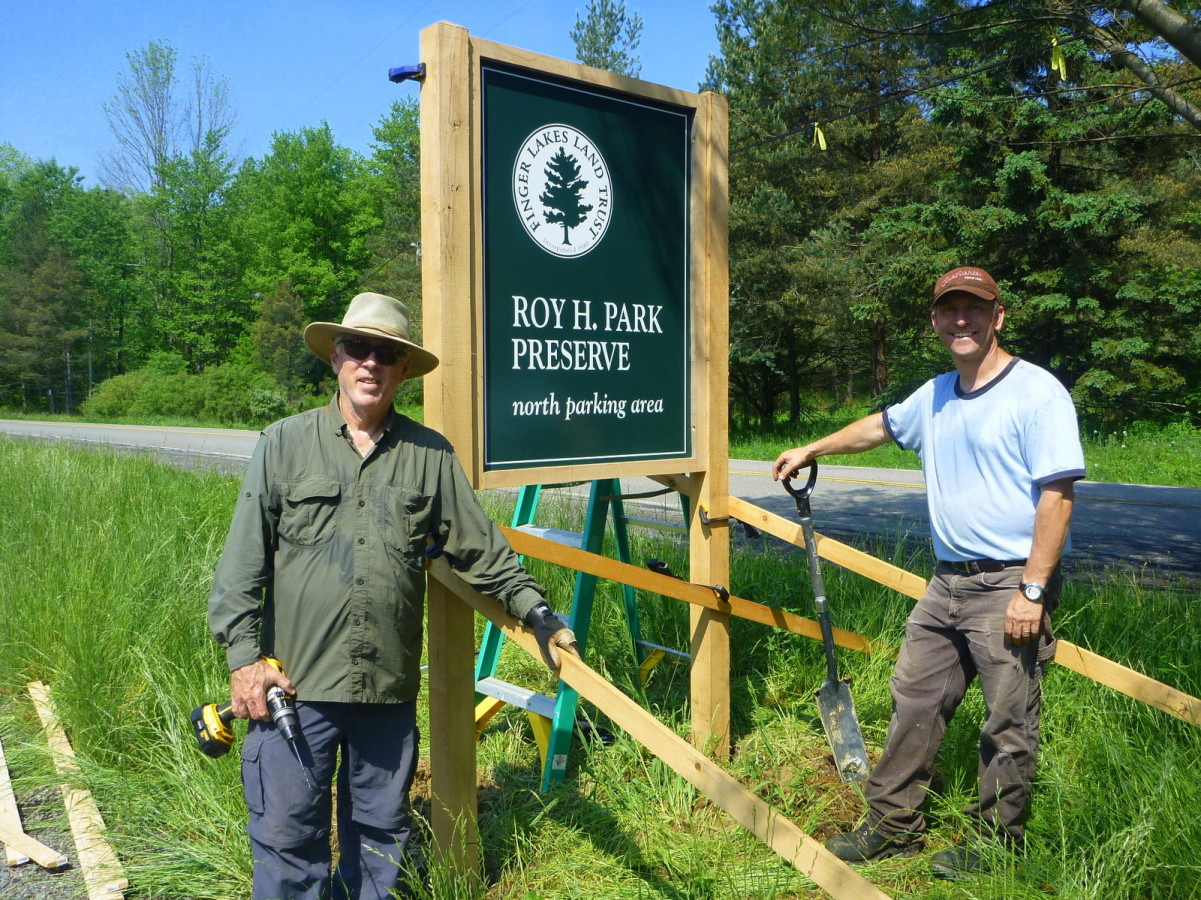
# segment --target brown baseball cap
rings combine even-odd
[[[946,294],[954,292],[965,292],[987,300],[996,301],[1000,299],[1000,293],[995,281],[988,272],[978,267],[966,266],[953,269],[939,278],[934,287],[932,305],[937,303]]]

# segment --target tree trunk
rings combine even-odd
[[[795,340],[791,332],[788,332],[786,337],[788,366],[787,385],[789,409],[789,425],[795,425],[799,422],[801,405],[800,400],[800,377],[799,366],[796,359],[796,351]]]
[[[880,396],[886,389],[888,385],[888,369],[886,349],[886,341],[887,331],[885,325],[878,321],[872,323],[870,327],[871,347],[871,395],[875,397]]]
[[[1143,24],[1160,36],[1190,62],[1201,69],[1201,29],[1189,18],[1158,0],[1115,0],[1114,6],[1131,13]]]
[[[1064,13],[1069,26],[1095,47],[1109,55],[1114,62],[1126,69],[1147,86],[1148,91],[1194,128],[1201,132],[1201,110],[1180,94],[1162,83],[1152,67],[1136,54],[1130,51],[1124,42],[1107,30],[1097,25],[1085,16],[1070,11],[1061,6],[1060,10]],[[1131,11],[1138,15],[1137,8],[1153,5],[1139,0],[1123,0],[1123,4],[1130,3]],[[1201,67],[1201,52],[1195,59],[1185,54],[1193,63]]]

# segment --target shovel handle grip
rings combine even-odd
[[[807,516],[809,512],[808,500],[812,493],[817,479],[818,467],[815,459],[797,473],[808,468],[809,474],[805,485],[799,489],[793,487],[791,478],[782,478],[782,483],[787,493],[793,497],[797,504],[798,510],[803,516]]]

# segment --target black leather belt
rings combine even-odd
[[[1007,568],[1018,567],[1024,567],[1027,561],[1023,559],[1017,560],[998,560],[982,559],[967,561],[939,561],[939,565],[961,574],[974,575],[982,573],[990,573],[999,572]]]

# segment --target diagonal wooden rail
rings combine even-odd
[[[687,743],[582,661],[564,653],[560,677],[673,770],[759,838],[786,861],[838,900],[887,900],[889,896],[835,856],[776,809],[764,802],[716,764]],[[442,556],[430,562],[430,573],[450,591],[494,624],[536,659],[541,657],[533,633],[507,614],[492,600],[485,597],[460,580]],[[677,579],[657,576],[675,584],[681,584]],[[532,539],[541,543],[553,543],[539,538]]]
[[[810,638],[821,639],[816,621],[734,596],[725,604],[710,587],[689,583],[505,527],[501,528],[516,552],[615,581],[758,622]],[[1201,700],[1195,697],[1061,638],[1054,661],[1066,668],[1196,726],[1201,726]],[[825,559],[916,599],[926,591],[926,579],[821,534],[817,535],[817,552]],[[728,507],[730,515],[782,540],[803,548],[803,533],[800,525],[731,495]],[[871,639],[835,628],[835,641],[840,647],[871,653]]]
[[[1093,652],[1060,638],[1054,661],[1062,666],[1196,726],[1201,726],[1201,700]],[[925,579],[829,538],[818,536],[817,546],[819,555],[839,565],[891,587],[915,599],[920,598],[927,587]],[[729,499],[729,512],[734,517],[787,542],[804,547],[804,537],[800,526],[732,495]]]
[[[721,600],[713,588],[688,582],[562,544],[505,526],[499,527],[516,552],[612,581],[629,585],[713,610],[764,624],[786,631],[819,640],[821,636],[820,625],[816,621],[732,595],[725,601]],[[871,652],[871,641],[863,636],[835,628],[834,633],[835,643],[844,648],[865,652]]]

